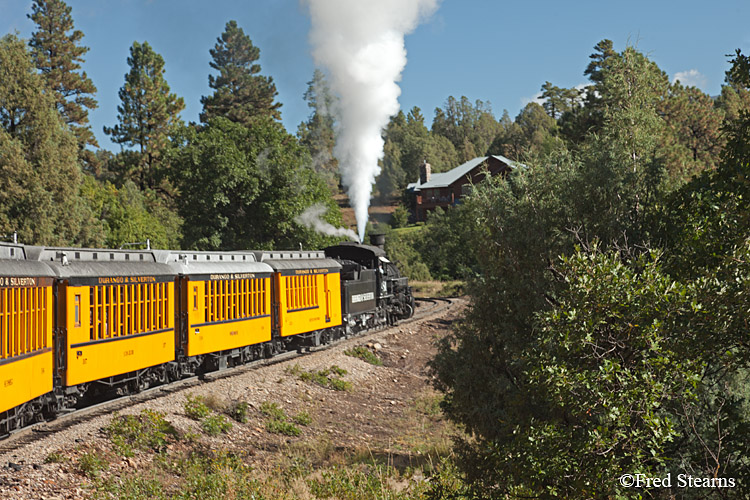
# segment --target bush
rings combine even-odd
[[[235,401],[230,406],[228,411],[231,417],[236,421],[240,423],[248,423],[248,417],[249,403],[240,401]]]
[[[172,439],[176,438],[178,432],[165,418],[165,413],[145,409],[138,415],[126,415],[120,416],[116,415],[104,431],[121,454],[125,456],[132,456],[134,449],[140,450],[159,449],[163,447]]]
[[[222,433],[227,433],[234,426],[222,415],[208,415],[201,422],[202,429],[210,436],[216,436]]]
[[[304,371],[297,363],[293,367],[288,369],[288,373],[296,376],[301,380],[314,383],[323,387],[339,391],[348,391],[352,387],[351,383],[338,378],[347,374],[347,370],[334,365],[327,369],[315,371]]]
[[[187,396],[187,400],[184,405],[186,416],[194,420],[200,420],[210,414],[211,410],[206,403],[204,396],[193,396],[189,394]]]
[[[260,409],[261,413],[270,418],[266,421],[266,429],[268,432],[286,435],[289,436],[298,436],[302,433],[299,428],[289,421],[287,416],[283,409],[278,406],[278,404],[269,402],[262,402]],[[307,418],[309,419],[309,414]]]
[[[78,460],[78,469],[86,476],[92,479],[97,478],[102,471],[108,468],[109,464],[103,455],[99,451],[93,450],[83,454]]]
[[[361,359],[364,361],[373,365],[379,366],[383,365],[381,359],[371,351],[365,347],[361,346],[357,346],[357,347],[350,349],[344,351],[344,354]]]

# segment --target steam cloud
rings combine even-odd
[[[320,233],[332,236],[345,236],[354,241],[358,241],[357,234],[352,230],[344,228],[337,228],[325,221],[321,218],[326,211],[326,207],[322,204],[315,204],[308,208],[301,214],[295,218],[295,222],[306,227],[311,228]]]
[[[383,157],[383,143],[381,132],[391,116],[399,111],[398,97],[401,92],[397,84],[406,63],[404,36],[415,28],[421,19],[436,10],[438,0],[304,0],[309,6],[312,23],[310,38],[316,63],[328,69],[331,89],[340,97],[337,109],[337,141],[333,152],[339,161],[342,183],[346,188],[355,213],[360,242],[364,237],[372,185],[380,171],[378,160]]]

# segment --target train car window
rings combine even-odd
[[[193,290],[193,311],[197,311],[198,309],[198,287],[194,285]]]
[[[81,326],[80,315],[80,294],[76,294],[74,300],[74,321],[75,327],[79,327]]]
[[[6,338],[7,336],[5,332],[5,288],[0,291],[0,359],[5,359],[6,347]]]

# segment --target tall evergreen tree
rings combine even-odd
[[[33,0],[32,13],[28,17],[36,23],[37,29],[32,35],[29,44],[32,48],[35,64],[44,76],[49,87],[53,90],[56,107],[67,124],[71,126],[81,150],[88,146],[99,147],[89,124],[88,111],[97,108],[97,102],[93,96],[97,90],[93,83],[84,71],[80,71],[84,56],[90,48],[79,45],[84,35],[80,30],[75,30],[70,7],[62,0]]]
[[[118,93],[122,104],[118,106],[118,124],[113,127],[104,127],[104,132],[112,137],[113,142],[136,149],[134,161],[126,163],[124,177],[132,178],[142,188],[154,188],[158,183],[164,164],[164,154],[168,146],[169,135],[173,132],[174,127],[182,123],[179,114],[185,107],[183,99],[170,92],[170,88],[164,76],[165,71],[163,57],[155,52],[147,42],[142,43],[134,42],[127,61],[131,69],[125,76],[125,83]]]
[[[334,120],[332,110],[335,102],[335,98],[328,86],[324,73],[318,69],[315,69],[313,78],[308,84],[308,88],[304,95],[305,100],[312,111],[307,120],[299,125],[297,133],[301,145],[307,148],[312,158],[313,169],[321,175],[332,190],[337,192],[340,179],[338,172],[338,161],[333,155],[333,150],[335,143]]]
[[[260,75],[261,68],[257,62],[261,52],[233,19],[226,24],[225,30],[217,40],[215,47],[209,51],[213,59],[209,66],[220,73],[216,76],[209,75],[209,86],[215,91],[212,95],[202,97],[203,111],[200,115],[201,122],[207,123],[211,118],[221,116],[245,125],[250,125],[257,116],[269,116],[280,121],[280,111],[281,103],[273,102],[278,93],[271,77]]]
[[[463,95],[459,101],[450,95],[443,108],[436,108],[431,131],[448,138],[459,153],[461,162],[469,160],[476,156],[484,154],[500,131],[500,126],[492,113],[491,104],[478,100],[473,104]]]
[[[95,220],[79,195],[82,176],[78,162],[78,149],[75,137],[63,122],[56,110],[54,97],[49,93],[42,77],[37,73],[26,45],[12,34],[0,39],[0,235],[17,231],[21,241],[31,244],[58,245],[68,244],[85,245],[100,245],[103,240],[102,226]]]

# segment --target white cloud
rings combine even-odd
[[[684,86],[694,86],[700,88],[705,88],[707,85],[707,78],[696,69],[692,69],[682,72],[678,72],[674,75],[672,83],[679,81]]]
[[[537,104],[542,105],[545,101],[546,100],[541,97],[542,95],[542,91],[538,92],[532,96],[528,97],[521,97],[521,103],[522,107],[524,107],[530,103],[532,102],[536,102]]]

